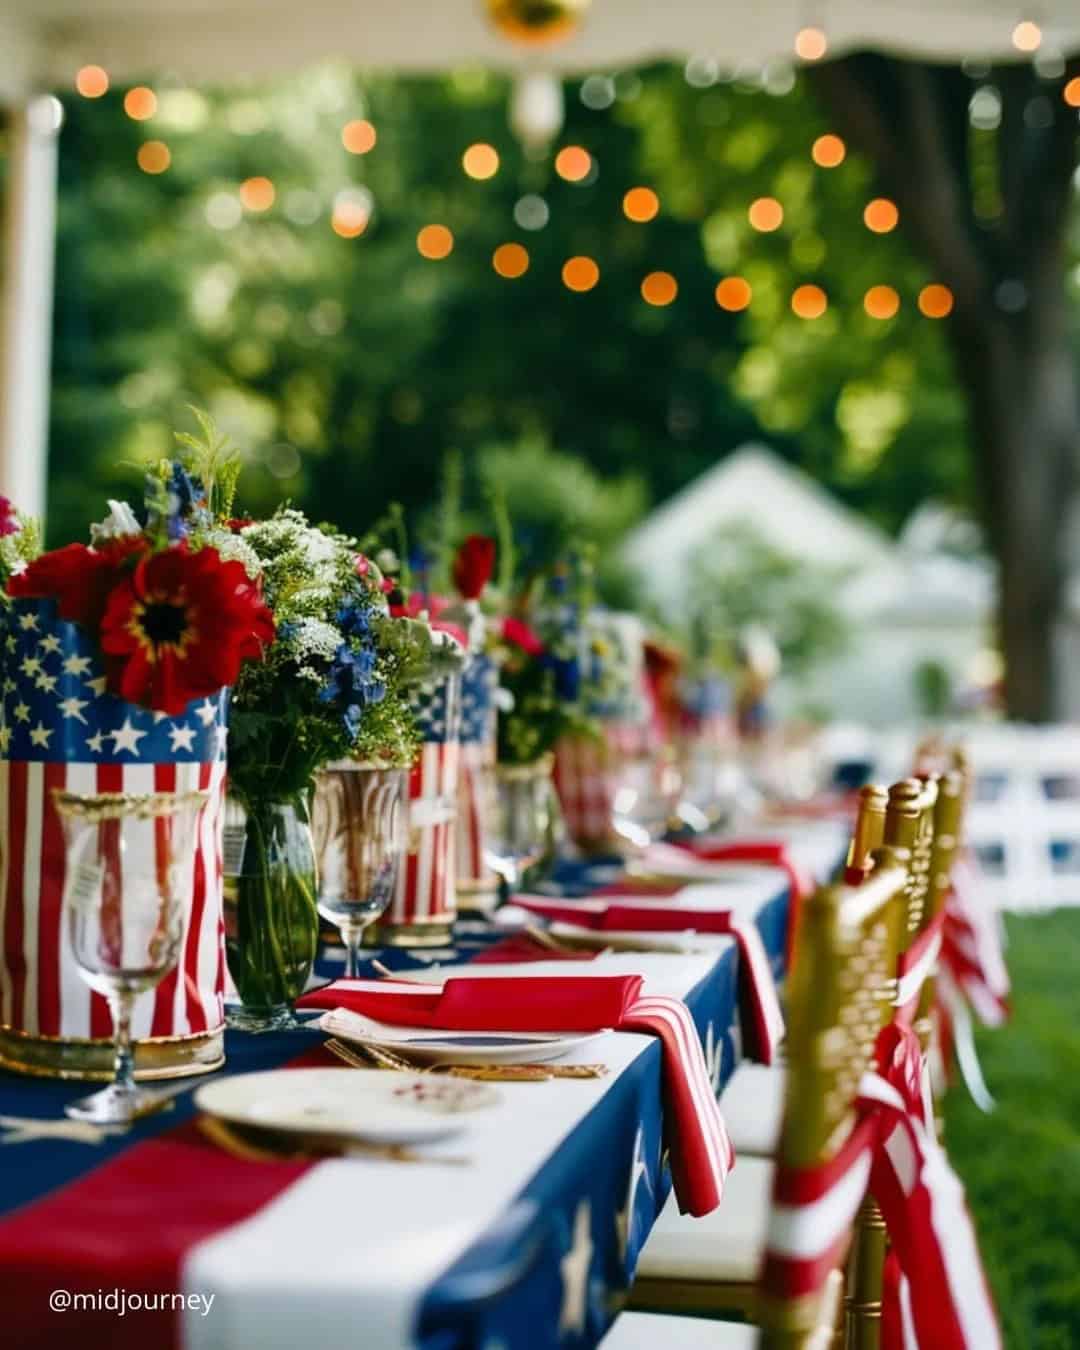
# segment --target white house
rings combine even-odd
[[[840,503],[811,478],[761,445],[747,445],[734,452],[654,511],[628,538],[624,551],[653,598],[670,611],[686,603],[684,572],[693,557],[732,524],[751,525],[771,546],[811,566],[845,574],[836,590],[835,603],[851,624],[852,640],[846,653],[799,680],[798,689],[778,687],[777,701],[789,707],[812,704],[837,716],[881,725],[912,721],[920,716],[915,672],[926,661],[941,663],[954,689],[965,687],[991,643],[994,571],[984,556],[956,556],[944,550],[956,521],[935,507],[918,511],[897,541]]]

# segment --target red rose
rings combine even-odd
[[[180,714],[190,701],[234,684],[245,659],[260,659],[274,636],[274,619],[240,561],[222,561],[216,550],[208,547],[192,554],[182,545],[144,558],[110,593],[101,629],[101,646],[106,658],[109,688],[122,698],[171,715]]]
[[[111,592],[133,560],[149,550],[149,542],[141,536],[122,536],[92,549],[82,544],[73,544],[41,555],[22,572],[9,579],[8,592],[14,597],[56,600],[60,618],[75,622],[96,636]]]
[[[510,616],[503,619],[501,634],[502,638],[516,646],[529,655],[541,655],[545,649],[543,641],[531,626],[519,618]]]
[[[253,519],[248,517],[230,518],[226,523],[226,528],[233,534],[238,534],[255,523]]]
[[[465,539],[454,560],[452,572],[454,584],[463,598],[468,600],[478,598],[491,577],[494,569],[496,546],[494,539],[473,533]]]

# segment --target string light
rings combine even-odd
[[[1063,92],[1063,97],[1066,104],[1072,107],[1080,108],[1080,75],[1069,80],[1064,87]]]
[[[752,298],[752,289],[749,283],[741,276],[734,275],[723,278],[718,284],[715,290],[715,298],[717,303],[721,308],[730,312],[738,312],[748,308]]]
[[[562,279],[565,286],[574,292],[586,292],[594,288],[598,282],[600,274],[599,267],[591,257],[578,255],[566,260],[562,270]]]
[[[342,130],[341,136],[344,147],[349,153],[360,155],[368,153],[375,146],[377,139],[376,129],[372,123],[365,119],[358,119],[347,122]]]
[[[933,319],[941,319],[947,317],[954,307],[954,295],[947,286],[937,283],[931,283],[922,288],[919,294],[917,303],[920,311],[925,317]]]
[[[592,168],[592,156],[582,146],[567,146],[560,150],[555,159],[554,165],[556,173],[567,182],[580,182],[588,176]]]
[[[365,232],[370,222],[374,204],[374,200],[369,190],[363,186],[344,188],[338,192],[335,198],[331,216],[331,227],[336,234],[345,239],[357,238]]]
[[[80,95],[86,98],[98,98],[104,95],[109,87],[109,77],[105,69],[97,65],[87,65],[78,70],[75,79],[75,88]]]
[[[864,297],[864,308],[867,314],[874,319],[883,320],[891,319],[898,313],[900,306],[900,298],[898,293],[893,287],[886,285],[875,285],[867,290]]]
[[[868,229],[875,233],[889,233],[897,226],[899,219],[899,213],[895,203],[886,198],[875,198],[868,203],[863,214],[864,223]]]
[[[497,274],[508,279],[520,278],[529,268],[530,260],[528,252],[524,246],[515,242],[509,242],[496,247],[492,257],[492,266]]]
[[[257,176],[246,179],[240,186],[239,195],[242,205],[251,212],[262,212],[267,210],[273,205],[276,194],[273,183],[268,177]]]
[[[748,217],[751,227],[760,232],[772,232],[779,228],[783,221],[784,216],[783,207],[777,199],[770,197],[761,197],[751,203],[748,212]]]
[[[797,56],[804,61],[813,61],[820,60],[826,53],[828,44],[825,32],[821,28],[814,26],[808,26],[799,30],[794,41],[794,49]]]
[[[429,224],[421,229],[417,236],[417,250],[425,258],[431,260],[442,260],[450,254],[454,245],[453,233],[443,224]]]
[[[835,134],[828,133],[818,137],[813,143],[811,150],[811,157],[818,166],[824,168],[834,168],[841,164],[846,156],[846,146],[843,140]]]
[[[677,279],[671,274],[665,271],[655,271],[648,274],[643,280],[641,286],[641,293],[643,298],[648,304],[658,307],[663,307],[672,303],[676,298],[678,291]]]
[[[499,155],[492,145],[484,143],[475,143],[467,148],[462,157],[462,164],[465,174],[476,181],[490,179],[499,171]]]
[[[1017,50],[1024,53],[1034,53],[1042,43],[1042,31],[1038,24],[1028,19],[1019,21],[1015,26],[1012,32],[1012,43]]]
[[[652,189],[645,187],[637,187],[630,189],[623,197],[623,210],[626,217],[633,222],[642,223],[652,220],[659,213],[660,205],[658,196]]]
[[[825,313],[828,303],[827,296],[823,289],[816,285],[806,284],[796,288],[791,297],[791,307],[796,316],[805,319],[816,319]]]
[[[143,121],[153,117],[157,109],[157,98],[153,90],[145,86],[132,87],[126,94],[123,103],[125,113],[133,120]]]
[[[163,141],[152,140],[143,143],[137,153],[137,162],[140,169],[149,174],[155,175],[165,172],[171,164],[171,153],[168,147]]]

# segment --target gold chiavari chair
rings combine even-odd
[[[907,859],[901,850],[884,847],[876,855],[874,872],[863,885],[838,884],[820,889],[804,906],[801,932],[802,954],[790,981],[790,1031],[791,1059],[778,1158],[784,1167],[802,1169],[825,1165],[838,1154],[853,1128],[860,1077],[872,1063],[875,1039],[892,1014],[897,958],[905,926],[904,894],[907,883]],[[824,1286],[796,1299],[760,1288],[752,1308],[757,1327],[697,1318],[633,1312],[622,1315],[602,1344],[604,1350],[747,1350],[830,1350],[834,1343],[834,1324],[829,1299],[838,1282],[832,1277]],[[707,1311],[710,1302],[688,1281],[681,1281],[683,1311]],[[703,1220],[682,1220],[718,1235],[723,1231],[728,1195],[715,1215]],[[639,1279],[633,1290],[638,1305],[657,1289],[639,1266]],[[738,1161],[728,1185],[748,1162]],[[760,1269],[765,1240],[754,1257]]]
[[[736,1144],[737,1165],[729,1177],[722,1206],[706,1219],[693,1219],[679,1214],[673,1199],[667,1204],[642,1252],[630,1301],[632,1307],[715,1313],[751,1313],[756,1305],[756,1282],[768,1224],[769,1202],[778,1153],[771,1158],[740,1153]],[[873,1001],[876,1007],[885,1007],[895,992],[895,966],[879,975],[867,968],[860,996]],[[789,1066],[779,1074],[781,1094],[788,1096],[783,1085],[802,1046],[801,1038],[792,1035],[798,1016],[793,997],[789,1021]],[[890,853],[891,864],[906,869],[907,853],[898,849]],[[905,896],[908,888],[905,869],[903,881]]]
[[[775,1155],[779,1139],[786,1080],[786,1068],[783,1062],[770,1066],[744,1062],[735,1071],[721,1095],[721,1106],[737,1156],[772,1159]],[[847,883],[856,884],[868,875],[872,866],[872,855],[884,842],[888,791],[884,786],[868,785],[859,790],[857,815],[847,856],[844,876]]]

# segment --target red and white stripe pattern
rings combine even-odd
[[[860,1117],[849,1139],[831,1161],[815,1169],[777,1169],[764,1275],[766,1289],[777,1297],[796,1297],[820,1291],[829,1273],[842,1257],[847,1234],[868,1186],[881,1208],[899,1265],[900,1277],[894,1287],[899,1306],[882,1319],[893,1341],[884,1350],[1000,1350],[1001,1337],[961,1187],[936,1139],[926,1084],[926,1070],[917,1038],[911,1029],[894,1022],[878,1039],[878,1072],[863,1075],[858,1104]]]
[[[591,848],[610,843],[614,835],[613,816],[621,759],[642,754],[647,742],[648,728],[639,723],[610,718],[602,723],[602,740],[581,736],[563,737],[555,747],[554,781],[568,835],[573,842],[584,848]]]
[[[470,656],[462,676],[458,809],[456,835],[456,876],[462,885],[475,889],[489,883],[494,887],[495,877],[486,860],[487,833],[493,807],[493,775],[496,758],[496,709],[494,696],[498,680],[498,668],[489,657],[479,654]]]
[[[225,762],[116,764],[52,761],[0,761],[0,1025],[35,1036],[108,1039],[113,1031],[106,999],[89,989],[68,949],[63,922],[65,851],[62,827],[51,796],[55,788],[80,793],[207,790],[211,797],[200,813],[193,867],[191,906],[186,907],[179,965],[154,989],[138,997],[133,1010],[133,1035],[138,1038],[175,1036],[213,1031],[223,1024],[222,827],[225,786]],[[155,848],[153,832],[132,830],[124,842],[127,849]]]
[[[398,926],[452,921],[456,911],[455,865],[454,861],[460,744],[458,738],[460,722],[459,680],[456,674],[445,678],[420,706],[420,721],[426,737],[410,771],[408,789],[408,850],[404,864],[399,870],[395,896],[386,914],[386,923]]]
[[[923,986],[936,972],[942,945],[944,914],[939,912],[899,957],[897,991],[894,1001],[900,1019],[908,1024],[914,1018]]]

